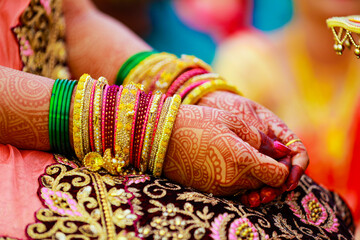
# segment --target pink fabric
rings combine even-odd
[[[19,55],[19,47],[16,38],[11,29],[19,24],[19,18],[20,16],[28,5],[31,0],[24,0],[8,1],[0,0],[0,65],[8,67],[19,70],[23,69],[21,59]]]
[[[42,205],[37,195],[37,191],[39,186],[38,181],[39,176],[44,173],[45,166],[55,163],[52,154],[40,151],[26,150],[20,150],[10,145],[6,145],[0,144],[0,196],[0,234],[13,237],[24,239],[26,238],[25,229],[28,224],[34,222],[34,214]]]

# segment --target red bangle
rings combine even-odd
[[[103,152],[105,152],[105,119],[106,101],[109,89],[109,85],[106,85],[104,90],[102,102],[102,109],[101,124],[102,142]]]
[[[176,78],[174,82],[171,85],[166,93],[167,97],[174,95],[180,87],[181,86],[187,81],[191,78],[195,76],[203,74],[208,73],[208,71],[204,69],[200,68],[195,68],[184,72]]]
[[[146,125],[145,123],[147,114],[149,109],[150,109],[149,104],[149,102],[152,97],[152,92],[147,93],[149,94],[144,94],[142,101],[139,106],[138,115],[136,125],[134,147],[134,163],[136,168],[139,168],[139,157],[141,153],[142,144],[141,139],[143,137],[144,125],[146,130]]]
[[[138,113],[138,109],[141,95],[145,94],[144,93],[144,92],[139,90],[137,92],[134,109],[134,114],[132,123],[131,136],[130,140],[129,157],[129,163],[134,166],[134,160],[133,156],[134,142],[135,133],[136,119]]]
[[[93,116],[93,110],[94,100],[95,90],[98,82],[96,79],[93,84],[90,98],[89,111],[89,137],[91,149],[91,151],[95,151],[94,142],[93,125],[93,120],[92,122]]]
[[[119,89],[119,86],[115,85],[111,85],[108,89],[107,95],[105,101],[105,112],[103,121],[104,123],[104,133],[103,140],[103,151],[105,152],[106,149],[111,148],[112,150],[113,144],[114,127],[115,109],[116,95]]]
[[[193,83],[187,87],[179,94],[182,100],[191,90],[192,90],[197,87],[205,83],[211,81],[209,80],[204,80],[200,81]]]

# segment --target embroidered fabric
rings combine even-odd
[[[54,236],[58,239],[71,239],[79,237],[83,239],[117,239],[121,237],[132,239],[148,238],[153,239],[201,239],[205,238],[224,239],[352,239],[353,222],[348,208],[338,195],[329,191],[318,185],[307,176],[303,176],[298,187],[293,191],[283,195],[273,202],[257,208],[249,208],[242,205],[234,199],[227,199],[215,197],[198,191],[175,184],[168,180],[145,175],[112,176],[106,173],[93,173],[59,157],[57,158],[63,164],[55,164],[46,168],[46,173],[39,178],[40,185],[38,194],[46,208],[40,209],[36,214],[36,222],[31,224],[27,228],[27,233],[30,239],[42,239]]]
[[[22,71],[31,73],[55,79],[60,78],[66,79],[70,77],[70,74],[66,64],[65,31],[65,23],[62,11],[62,0],[31,0],[30,3],[20,17],[20,25],[12,29],[18,41],[20,48],[20,54],[23,65]]]

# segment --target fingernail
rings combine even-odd
[[[278,155],[283,157],[291,153],[291,149],[286,146],[280,142],[278,141],[274,141],[274,146],[277,151]]]
[[[261,144],[259,150],[262,153],[266,155],[275,159],[279,159],[291,153],[291,149],[290,149],[280,142],[276,140],[275,141],[269,137],[264,133],[260,131],[259,132],[261,136]]]
[[[278,163],[281,163],[285,165],[290,172],[291,166],[291,158],[290,156],[286,156],[278,161],[280,162]]]
[[[287,189],[287,191],[291,191],[295,189],[297,187],[298,183],[294,183],[290,185]]]
[[[287,191],[289,191],[293,190],[297,186],[300,179],[304,172],[302,168],[300,166],[294,165],[291,170],[290,174],[286,183],[287,189]]]
[[[249,202],[248,201],[248,196],[245,194],[241,196],[240,201],[240,202],[246,206],[250,206]]]
[[[260,200],[260,196],[257,192],[254,192],[250,193],[248,197],[248,201],[250,205],[250,207],[257,207],[259,206],[261,202]]]
[[[261,203],[266,203],[270,202],[276,198],[276,196],[275,189],[271,188],[268,188],[267,187],[263,188],[260,192],[260,195]]]

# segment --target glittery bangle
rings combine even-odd
[[[161,98],[165,100],[165,95],[163,95],[159,92],[157,92],[153,97],[151,104],[148,110],[147,123],[143,126],[146,127],[143,143],[141,143],[142,147],[139,166],[140,171],[144,172],[147,170],[148,166],[148,160],[151,147],[151,143],[155,124],[157,117],[157,112]]]
[[[94,102],[96,87],[98,86],[98,82],[99,81],[95,80],[92,87],[90,96],[89,111],[89,135],[90,147],[91,151],[95,151],[94,142],[94,138],[93,127],[94,125],[92,119],[93,119],[94,107]]]
[[[179,94],[181,98],[183,98],[191,91],[195,88],[205,83],[211,81],[209,80],[203,80],[201,81],[195,82],[190,85],[187,87]]]
[[[113,142],[113,153],[115,153],[115,147],[117,143],[116,144],[116,139],[118,128],[117,129],[119,117],[119,107],[121,100],[123,88],[123,86],[121,85],[117,94],[116,100],[115,115],[114,131]]]
[[[209,82],[208,82],[201,85],[192,90],[185,98],[183,101],[183,104],[195,104],[204,96],[209,93],[220,90],[228,91],[241,95],[241,94],[235,87],[228,84],[222,80],[214,80]]]
[[[174,95],[170,104],[168,112],[166,116],[162,131],[160,140],[159,142],[155,160],[154,164],[153,175],[156,177],[160,177],[162,172],[162,168],[166,153],[168,145],[176,117],[178,111],[181,103],[181,97],[178,95]]]
[[[199,75],[193,77],[189,79],[184,83],[183,83],[181,87],[180,86],[176,92],[176,94],[179,94],[184,91],[184,89],[188,87],[190,85],[196,82],[206,80],[222,80],[224,81],[219,74],[215,73],[207,73]]]
[[[101,128],[102,146],[102,152],[105,152],[106,147],[105,138],[105,129],[106,121],[105,123],[106,111],[106,104],[107,96],[109,92],[109,85],[106,85],[103,93],[102,104],[101,124]]]
[[[129,164],[134,165],[133,159],[134,161],[133,154],[134,142],[135,136],[136,118],[137,118],[139,105],[141,96],[145,93],[141,91],[138,91],[137,94],[135,102],[134,111],[133,119],[132,124],[131,133],[129,155]]]
[[[151,91],[148,95],[144,93],[141,97],[136,120],[135,135],[134,140],[133,157],[134,167],[139,168],[138,163],[139,165],[138,157],[139,159],[139,155],[141,152],[141,143],[142,133],[144,128],[144,124],[146,115],[149,105],[150,98],[153,96]]]
[[[80,78],[78,84],[76,92],[74,101],[73,122],[73,137],[74,149],[77,157],[81,160],[84,158],[82,133],[82,129],[81,125],[82,121],[82,115],[84,96],[85,88],[88,82],[89,82],[90,76],[87,74],[83,74]]]
[[[104,88],[107,84],[107,80],[105,79],[99,78],[98,80],[98,84],[96,88],[94,100],[94,105],[93,109],[94,113],[92,121],[93,121],[94,142],[95,151],[98,153],[103,153],[102,144],[102,102],[104,90]]]
[[[195,68],[184,72],[179,76],[175,79],[175,80],[171,85],[166,93],[167,97],[169,97],[175,94],[178,89],[187,81],[191,78],[202,74],[208,73],[208,71],[204,69],[200,68]]]
[[[166,99],[162,109],[161,112],[161,113],[156,129],[155,135],[152,142],[152,146],[150,154],[149,164],[149,168],[150,172],[153,172],[154,168],[155,161],[156,155],[159,145],[159,143],[163,128],[165,120],[165,118],[169,109],[169,106],[172,100],[172,97]]]
[[[89,116],[90,104],[90,100],[91,90],[93,85],[94,79],[90,78],[88,83],[85,89],[84,95],[84,99],[83,104],[84,104],[82,114],[82,120],[83,140],[83,147],[84,155],[85,155],[92,150],[90,148],[89,129]]]
[[[115,138],[115,158],[117,161],[113,166],[113,171],[118,172],[122,172],[124,168],[126,168],[129,164],[130,149],[131,133],[133,121],[135,102],[138,91],[140,91],[141,87],[140,85],[129,84],[124,87],[122,93],[120,103],[118,108],[118,112],[117,127],[116,125],[117,130]]]
[[[165,94],[167,90],[175,79],[183,72],[187,69],[193,68],[200,67],[208,71],[209,72],[212,70],[210,66],[196,57],[187,55],[182,55],[180,59],[177,59],[177,61],[174,61],[174,65],[168,69],[167,69],[163,72],[161,74],[157,81],[154,81],[155,88],[150,88],[150,90],[159,90]]]
[[[116,96],[119,89],[119,86],[115,85],[113,85],[109,87],[108,92],[106,99],[105,113],[104,124],[104,132],[105,136],[102,137],[105,139],[105,145],[103,145],[103,150],[110,148],[111,150],[113,147],[113,140],[115,116],[115,108]]]

